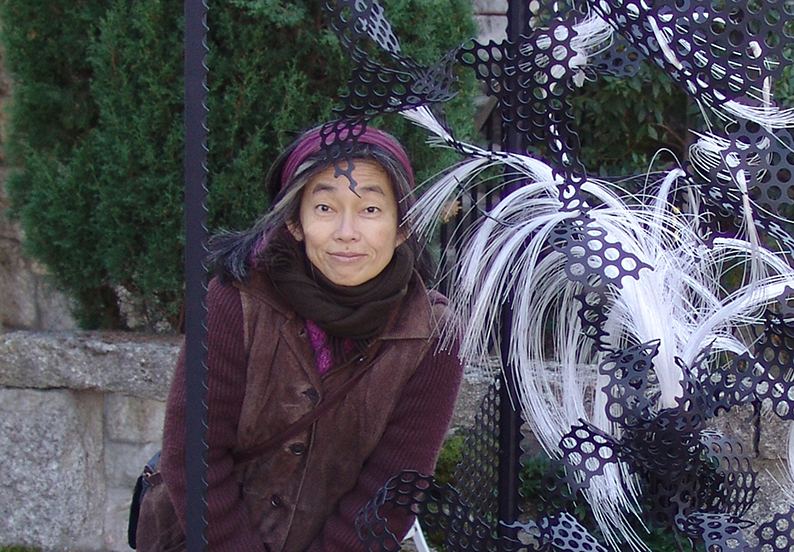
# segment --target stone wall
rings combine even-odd
[[[506,35],[508,0],[473,0],[475,19],[478,24],[480,33],[477,40],[486,45],[490,39],[497,43],[505,39]]]
[[[134,335],[80,333],[42,333],[17,331],[0,335],[0,487],[0,545],[29,545],[48,552],[95,551],[129,551],[126,541],[126,526],[131,493],[141,468],[160,446],[165,397],[178,350],[178,339]]]

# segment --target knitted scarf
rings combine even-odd
[[[334,284],[312,265],[306,256],[302,244],[285,231],[270,243],[265,258],[265,263],[274,286],[290,304],[300,316],[313,322],[334,338],[349,338],[360,344],[370,341],[380,334],[387,322],[390,313],[405,294],[414,268],[414,259],[410,248],[403,243],[397,248],[391,261],[375,278],[357,286],[342,286]]]

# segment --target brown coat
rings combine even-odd
[[[333,530],[328,518],[339,517],[340,500],[366,492],[371,494],[395,473],[382,473],[378,465],[363,470],[368,460],[385,456],[382,447],[394,447],[393,455],[402,458],[397,464],[404,469],[414,469],[427,473],[431,471],[450,417],[460,379],[459,364],[438,388],[424,390],[421,397],[412,391],[417,404],[432,403],[439,418],[424,420],[426,427],[408,420],[399,406],[407,384],[421,364],[432,371],[439,327],[451,316],[441,295],[426,291],[417,277],[412,280],[406,297],[392,315],[379,341],[350,365],[336,367],[320,377],[304,321],[278,297],[266,275],[255,273],[247,286],[238,286],[244,323],[242,340],[245,350],[245,392],[239,408],[234,450],[242,451],[277,434],[317,406],[329,392],[343,383],[359,366],[370,365],[362,378],[343,399],[329,410],[312,427],[256,460],[234,466],[231,475],[239,484],[251,529],[268,552],[299,552],[324,549],[322,534]],[[395,524],[397,531],[407,529],[405,519]],[[168,484],[170,475],[164,470],[164,478]]]
[[[260,459],[245,466],[242,486],[252,521],[270,551],[299,552],[307,548],[342,496],[355,487],[362,465],[377,445],[405,385],[427,352],[437,329],[425,291],[414,280],[403,307],[397,310],[381,336],[382,344],[365,375],[340,403],[323,416],[311,429]],[[352,373],[351,366],[337,367],[321,377],[302,320],[274,298],[266,278],[260,278],[253,287],[243,290],[243,304],[249,335],[250,350],[247,388],[266,391],[246,394],[238,434],[239,447],[246,448],[280,432],[316,406],[328,391],[342,384]],[[353,364],[371,363],[372,348]],[[439,303],[437,318],[444,318],[444,305]]]

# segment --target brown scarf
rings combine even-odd
[[[375,278],[357,286],[339,286],[327,279],[307,258],[302,244],[286,232],[270,242],[265,258],[265,263],[273,284],[299,315],[314,322],[332,337],[352,339],[359,343],[369,341],[380,334],[387,322],[390,313],[406,293],[414,267],[413,253],[405,243],[397,248],[391,261]]]

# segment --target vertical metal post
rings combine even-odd
[[[206,230],[206,158],[207,150],[206,101],[207,7],[203,0],[184,0],[185,28],[185,59],[184,63],[185,97],[185,137],[184,163],[185,177],[185,337],[186,359],[186,502],[186,548],[188,552],[200,552],[206,549],[206,467],[206,410],[206,271],[204,267]]]
[[[498,507],[499,520],[507,524],[517,521],[520,512],[519,503],[521,442],[522,436],[521,430],[522,420],[514,394],[515,380],[511,365],[506,365],[503,371],[500,391],[499,440],[499,474]],[[518,44],[520,35],[525,26],[527,9],[526,0],[508,0],[507,23],[507,39],[514,45]],[[503,360],[508,357],[511,336],[509,331],[512,321],[512,301],[508,300],[503,307],[501,321],[502,335],[500,347]],[[514,125],[503,125],[502,134],[503,148],[509,151],[524,152],[524,137],[518,133]],[[506,528],[500,526],[501,535],[513,536]],[[505,188],[505,193],[509,193],[513,187]],[[517,97],[511,102],[518,102]]]

